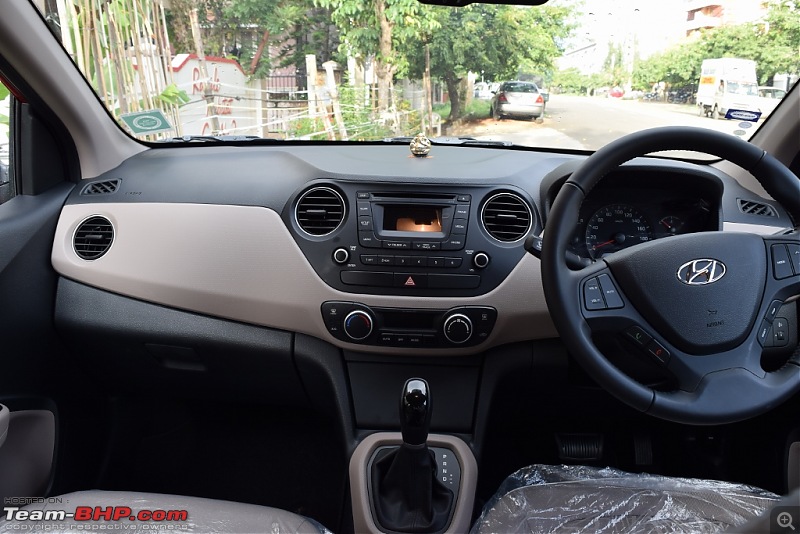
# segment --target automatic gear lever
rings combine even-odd
[[[402,445],[377,453],[371,471],[373,509],[378,523],[384,530],[409,533],[437,533],[443,531],[447,525],[454,500],[454,493],[437,480],[437,467],[433,452],[426,447],[431,417],[431,398],[428,383],[420,378],[411,378],[405,382],[401,393],[399,409]]]
[[[418,378],[413,378],[406,381],[401,394],[400,405],[400,425],[403,442],[408,445],[415,446],[420,446],[425,444],[428,436],[431,416],[431,400],[429,388],[426,381]]]

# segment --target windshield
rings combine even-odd
[[[414,135],[470,137],[545,148],[594,150],[625,134],[655,126],[684,125],[704,127],[748,138],[778,103],[773,95],[759,96],[758,85],[787,90],[797,81],[800,68],[800,0],[635,1],[631,0],[554,0],[537,7],[477,4],[455,9],[421,4],[414,0],[37,0],[52,31],[112,115],[130,136],[148,141],[249,136],[285,140],[335,140],[364,141]],[[505,92],[532,93],[516,97]]]

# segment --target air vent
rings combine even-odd
[[[76,230],[73,239],[73,246],[76,253],[80,258],[87,260],[94,260],[105,254],[111,246],[114,236],[114,229],[110,221],[104,217],[94,216],[81,223]]]
[[[95,195],[110,194],[117,191],[121,183],[121,179],[116,179],[112,180],[108,180],[87,184],[81,192],[80,195]]]
[[[742,213],[770,217],[777,217],[776,211],[771,205],[739,198],[741,199],[737,199],[739,208]]]
[[[518,195],[510,193],[499,193],[489,198],[484,205],[481,218],[485,230],[496,239],[503,242],[513,242],[523,238],[529,233],[532,225],[532,212],[527,203]]]
[[[329,234],[339,227],[344,218],[345,206],[342,197],[333,189],[326,187],[316,187],[309,190],[302,195],[296,207],[295,214],[298,225],[307,233],[314,236],[321,236]]]

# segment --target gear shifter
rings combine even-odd
[[[400,398],[400,426],[404,444],[417,446],[425,444],[428,436],[431,416],[429,388],[427,382],[421,379],[412,378],[406,381]]]
[[[413,378],[406,381],[400,397],[400,423],[403,442],[399,447],[379,451],[372,465],[372,497],[378,523],[383,529],[398,532],[421,533],[438,533],[446,528],[454,500],[453,492],[437,480],[437,466],[433,454],[426,445],[431,417],[431,395],[427,382],[420,378]]]

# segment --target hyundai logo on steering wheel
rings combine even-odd
[[[696,259],[685,263],[681,266],[677,272],[677,278],[682,282],[688,285],[706,285],[717,281],[725,275],[726,271],[725,265],[720,261],[712,259]]]

